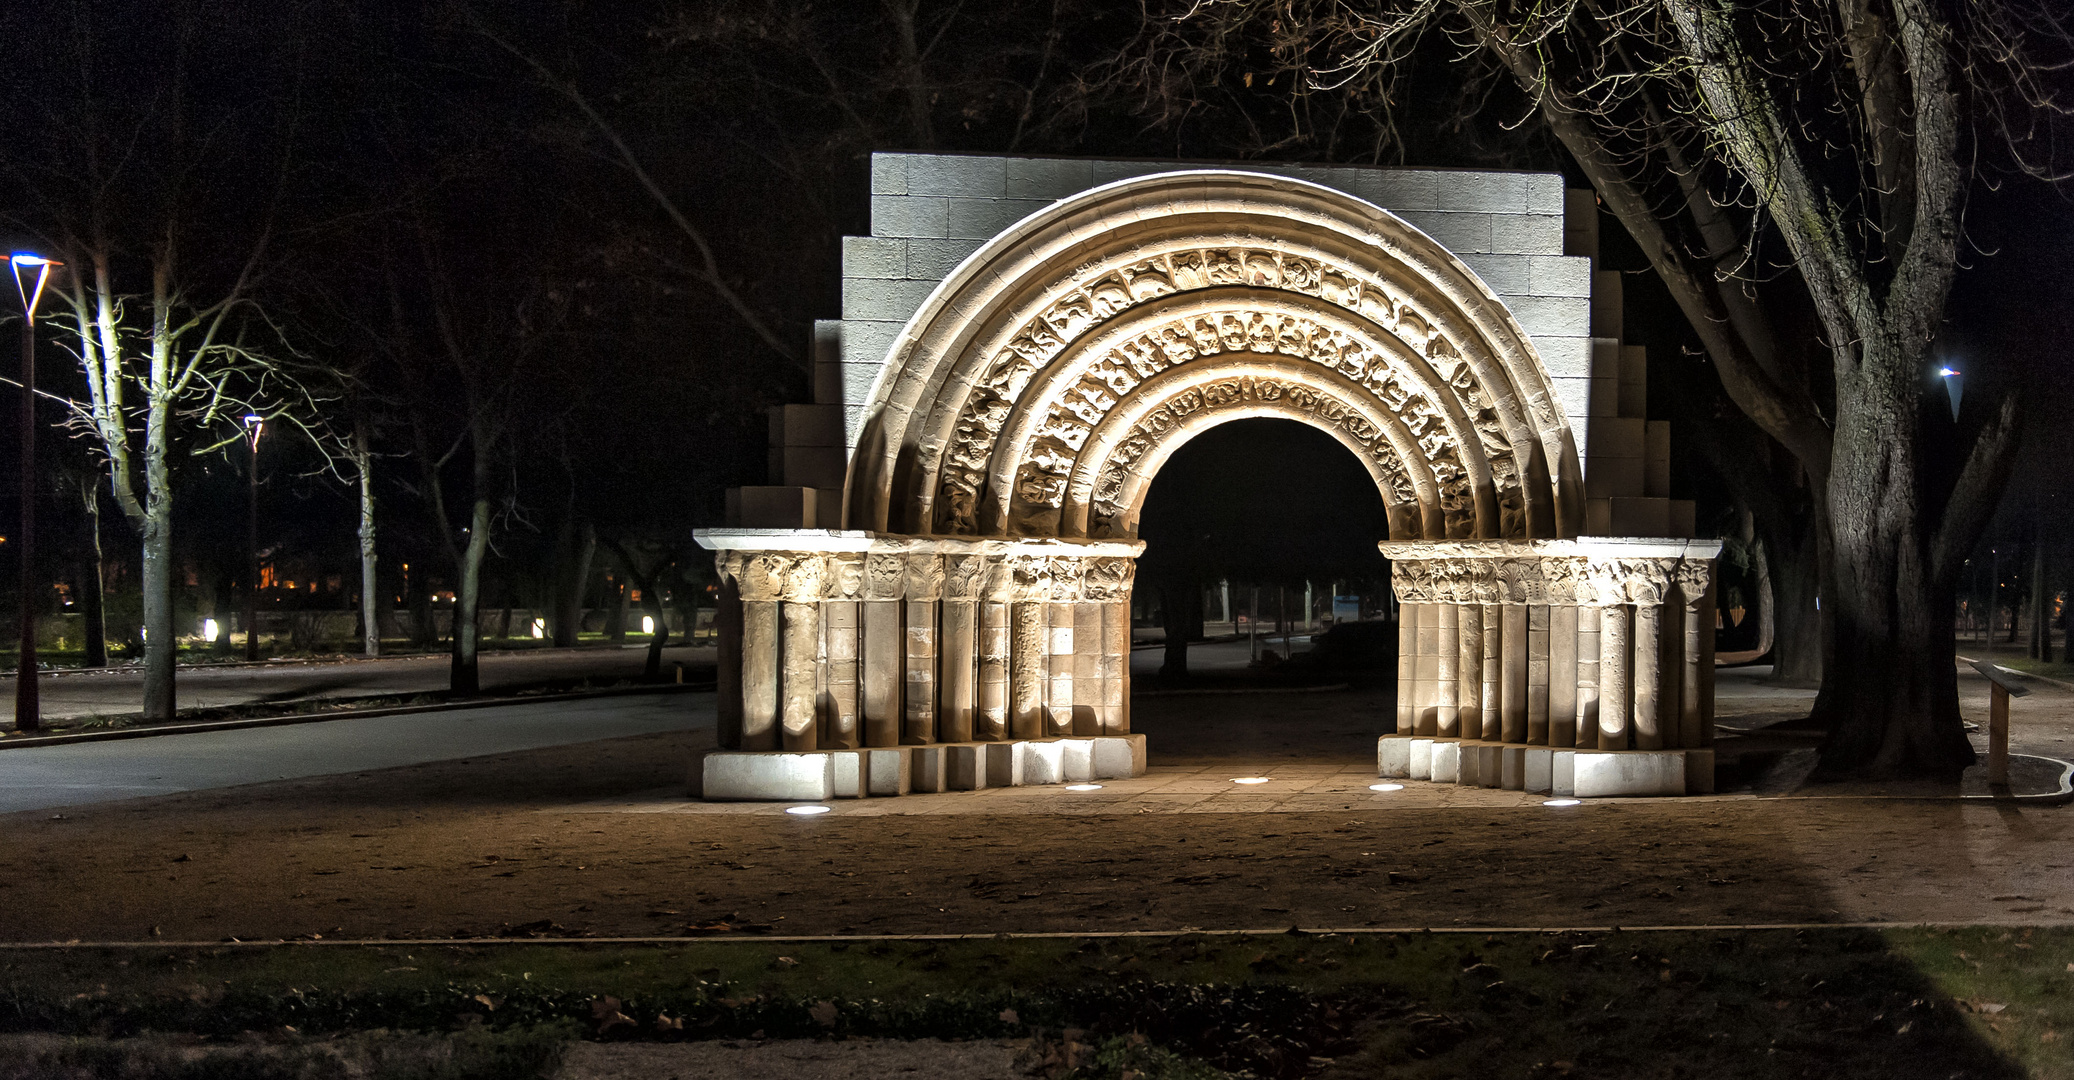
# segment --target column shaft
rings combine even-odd
[[[1459,737],[1459,637],[1460,607],[1452,603],[1435,604],[1437,614],[1436,673],[1436,735],[1451,738]]]
[[[779,602],[758,600],[743,602],[742,681],[742,750],[774,750],[779,748],[778,724],[780,675]]]
[[[1598,748],[1604,750],[1627,749],[1629,741],[1630,693],[1629,666],[1632,661],[1631,609],[1625,605],[1615,605],[1600,609],[1599,733]]]
[[[1416,681],[1418,626],[1421,604],[1399,602],[1399,617],[1398,672],[1396,690],[1397,719],[1396,733],[1408,735],[1414,733],[1416,710]]]
[[[1457,632],[1457,703],[1459,736],[1465,739],[1479,739],[1482,731],[1481,707],[1483,642],[1483,607],[1476,604],[1459,605]]]
[[[780,725],[782,729],[781,747],[788,752],[806,752],[818,749],[818,728],[816,710],[821,670],[819,663],[822,632],[818,603],[786,601],[781,606],[783,642]]]
[[[1631,720],[1636,749],[1655,750],[1664,748],[1664,736],[1659,708],[1661,704],[1662,606],[1655,604],[1637,604],[1634,609],[1630,681],[1632,700]]]
[[[1001,741],[1009,738],[1008,717],[1010,655],[1009,603],[989,599],[979,604],[977,714],[974,733],[976,740]]]
[[[1596,748],[1598,741],[1601,654],[1600,635],[1602,608],[1581,605],[1576,609],[1577,621],[1576,644],[1576,685],[1574,745],[1580,748]]]
[[[1103,734],[1120,735],[1129,733],[1129,692],[1131,621],[1130,599],[1126,596],[1103,605],[1104,615],[1102,658],[1104,686]]]
[[[835,749],[854,749],[860,747],[862,737],[858,704],[858,604],[854,601],[837,600],[822,603],[823,649],[825,658],[827,691],[821,719],[823,746]]]
[[[865,746],[886,747],[899,745],[902,720],[901,686],[905,670],[905,633],[901,600],[870,600],[862,603],[862,661],[861,666],[863,731]]]
[[[1074,605],[1067,603],[1050,604],[1050,623],[1047,638],[1048,653],[1045,716],[1045,737],[1067,736],[1073,733],[1074,694],[1073,690],[1074,668]]]
[[[1073,674],[1074,680],[1071,732],[1078,737],[1102,734],[1100,715],[1104,692],[1102,662],[1104,604],[1084,600],[1072,606],[1074,625]]]
[[[1423,736],[1434,736],[1437,731],[1440,627],[1441,605],[1422,603],[1416,641],[1415,691],[1414,698],[1414,733]]]
[[[1504,614],[1505,609],[1503,605],[1482,604],[1483,643],[1480,740],[1499,741],[1503,738],[1503,676],[1506,628]]]
[[[1700,658],[1698,666],[1700,689],[1699,695],[1700,717],[1698,742],[1690,745],[1711,747],[1714,743],[1715,670],[1715,629],[1718,607],[1718,585],[1711,577],[1700,607]]]
[[[1010,690],[1010,719],[1011,737],[1015,739],[1031,739],[1044,737],[1044,694],[1048,663],[1046,632],[1048,604],[1041,601],[1017,601],[1012,606]]]
[[[743,714],[743,659],[742,654],[743,614],[738,585],[730,578],[723,578],[718,592],[715,625],[717,634],[716,713],[716,739],[721,749],[741,749]]]
[[[1528,740],[1528,668],[1530,644],[1528,610],[1525,605],[1509,604],[1501,606],[1504,632],[1501,681],[1502,740],[1507,743],[1522,744]]]
[[[1578,682],[1578,611],[1574,606],[1558,605],[1550,608],[1548,697],[1549,745],[1568,748],[1575,745],[1576,729],[1576,705]]]
[[[905,600],[906,615],[905,654],[906,659],[905,702],[900,742],[906,745],[924,745],[936,741],[936,656],[938,600]]]
[[[937,735],[943,742],[964,742],[973,740],[977,707],[977,602],[967,599],[942,600]]]
[[[1545,605],[1532,605],[1526,608],[1528,637],[1526,704],[1527,709],[1525,742],[1532,745],[1548,745],[1550,736],[1551,608]]]

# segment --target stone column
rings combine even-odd
[[[1053,586],[1049,615],[1046,699],[1044,732],[1046,737],[1063,737],[1073,734],[1074,704],[1075,624],[1081,574],[1080,560],[1071,556],[1051,559]]]
[[[1615,750],[1628,749],[1630,688],[1628,668],[1632,658],[1631,611],[1625,604],[1616,604],[1600,610],[1600,648],[1598,749]]]
[[[1102,713],[1106,686],[1102,671],[1105,604],[1084,599],[1073,607],[1074,629],[1072,735],[1091,736],[1103,734]]]
[[[1574,747],[1576,739],[1576,705],[1578,686],[1578,608],[1565,604],[1549,608],[1548,743],[1554,747]]]
[[[742,645],[744,618],[738,583],[740,555],[725,551],[719,556],[720,576],[715,622],[717,635],[716,710],[716,738],[720,749],[741,749],[744,710]]]
[[[1434,736],[1437,731],[1437,714],[1441,604],[1423,603],[1420,611],[1416,642],[1414,706],[1414,733],[1421,736]]]
[[[820,554],[793,555],[784,573],[781,598],[782,641],[780,707],[781,748],[789,752],[810,752],[819,748],[818,702],[822,678],[821,649],[823,635],[820,604],[825,588],[827,558]]]
[[[944,598],[942,602],[937,734],[943,742],[964,742],[973,740],[978,700],[978,597],[984,565],[979,555],[950,555],[945,558]]]
[[[778,729],[781,649],[779,631],[782,573],[776,558],[761,553],[746,560],[741,583],[743,596],[742,671],[742,750],[777,750],[780,743]]]
[[[1546,745],[1550,742],[1551,610],[1549,606],[1536,604],[1527,607],[1527,630],[1526,743],[1533,745]]]
[[[1660,568],[1651,563],[1631,578],[1629,584],[1634,614],[1631,649],[1632,661],[1629,677],[1631,700],[1630,720],[1636,749],[1657,750],[1666,748],[1662,709],[1665,702],[1662,661],[1664,638],[1663,611],[1667,582]]]
[[[1483,641],[1480,739],[1484,741],[1500,741],[1503,736],[1503,673],[1505,653],[1505,606],[1498,604],[1482,604]]]
[[[1122,735],[1130,732],[1129,697],[1131,642],[1131,611],[1129,593],[1127,588],[1124,595],[1103,605],[1104,616],[1102,657],[1104,681],[1103,735]]]
[[[1682,604],[1680,655],[1682,662],[1679,710],[1679,739],[1681,747],[1694,748],[1711,745],[1711,693],[1714,589],[1711,560],[1685,559],[1679,564],[1676,580]]]
[[[1441,737],[1460,738],[1459,715],[1459,637],[1460,607],[1452,602],[1433,605],[1437,615],[1435,710],[1436,714],[1435,734]]]
[[[1015,600],[1011,609],[1010,676],[1010,732],[1013,739],[1034,739],[1045,736],[1044,693],[1048,670],[1048,616],[1050,583],[1048,561],[1040,557],[1017,557],[1015,563]]]
[[[983,741],[1002,741],[1009,738],[1010,623],[1012,581],[1007,562],[998,556],[989,556],[986,561],[982,581],[982,599],[979,605],[977,712],[973,737]]]
[[[833,749],[855,749],[863,745],[858,702],[858,603],[851,600],[828,600],[822,604],[823,654],[825,658],[827,691],[822,712],[822,735],[824,746]]]
[[[1596,748],[1598,741],[1601,654],[1600,635],[1603,608],[1582,604],[1576,610],[1576,691],[1574,725],[1574,746],[1581,748]]]
[[[905,584],[905,697],[900,743],[904,745],[924,745],[936,742],[938,610],[943,586],[943,557],[935,554],[910,553],[907,557]]]
[[[1502,606],[1503,646],[1500,696],[1502,721],[1501,736],[1505,743],[1525,744],[1528,734],[1528,668],[1530,646],[1528,607],[1523,604],[1507,604]]]
[[[1465,739],[1480,739],[1482,731],[1482,707],[1483,609],[1480,604],[1463,604],[1458,606],[1457,645],[1457,703],[1459,736]]]
[[[1399,638],[1396,695],[1397,715],[1396,734],[1409,735],[1415,732],[1417,654],[1421,605],[1399,599]]]
[[[822,635],[819,603],[788,601],[782,603],[783,643],[781,711],[782,749],[788,752],[808,752],[819,749],[817,706],[820,644]]]
[[[901,597],[905,582],[905,557],[898,554],[872,554],[866,560],[862,617],[861,671],[863,730],[865,746],[886,747],[899,745],[902,722],[902,683],[905,671],[905,626]]]

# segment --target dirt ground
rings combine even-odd
[[[671,935],[722,922],[788,934],[1147,930],[1198,928],[1491,926],[1558,927],[1869,921],[2066,922],[2074,912],[2074,808],[1899,799],[1738,797],[1604,802],[1559,810],[1538,805],[1424,807],[1375,797],[1343,810],[1271,813],[940,814],[867,818],[601,813],[586,805],[675,787],[700,735],[642,737],[389,770],[0,817],[0,939],[20,941],[484,936],[508,932],[609,936]],[[1147,699],[1134,707],[1157,764],[1235,769],[1371,756],[1388,697],[1349,692]],[[2074,693],[2057,690],[2025,699],[2018,713],[2018,749],[2060,750],[2074,722]]]

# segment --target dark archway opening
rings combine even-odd
[[[1134,616],[1138,634],[1166,642],[1157,667],[1134,665],[1134,674],[1155,674],[1162,685],[1211,681],[1289,682],[1387,679],[1394,675],[1395,635],[1388,590],[1388,565],[1375,546],[1389,535],[1383,500],[1364,464],[1333,437],[1297,420],[1254,418],[1213,427],[1187,442],[1160,468],[1147,493],[1138,535],[1148,546],[1139,561]]]

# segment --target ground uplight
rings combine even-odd
[[[1404,789],[1404,785],[1395,783],[1379,783],[1381,784],[1370,785],[1369,790],[1380,792],[1386,792],[1399,791]]]
[[[799,806],[788,807],[785,812],[790,815],[803,816],[814,816],[828,813],[832,808],[822,805],[803,805]]]
[[[1543,801],[1543,805],[1553,807],[1564,807],[1580,805],[1581,800],[1573,798],[1556,798]]]
[[[1103,785],[1091,783],[1080,783],[1066,786],[1065,790],[1069,791],[1080,792],[1093,791],[1102,789]]]
[[[1254,776],[1252,777],[1246,777],[1232,778],[1231,782],[1244,785],[1255,785],[1268,783],[1271,778],[1262,776]]]

